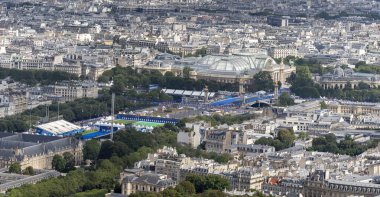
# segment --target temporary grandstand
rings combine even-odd
[[[112,123],[111,122],[107,122],[100,121],[96,122],[93,126],[97,127],[99,131],[110,132],[111,132]],[[120,129],[124,129],[125,127],[125,125],[124,124],[114,123],[113,126],[114,127],[113,131],[116,131]]]
[[[84,128],[83,128],[71,123],[64,120],[60,120],[56,121],[44,124],[37,126],[36,132],[41,135],[52,136],[66,137],[75,135],[84,131]]]
[[[203,91],[190,91],[186,90],[168,89],[162,89],[162,93],[163,92],[170,95],[186,96],[197,97],[205,97],[206,93]],[[215,96],[215,92],[208,92],[208,98],[213,98]]]
[[[246,95],[244,99],[243,98],[239,96],[239,97],[226,98],[226,99],[216,101],[211,103],[211,106],[215,107],[222,106],[245,103],[245,104],[250,103],[256,102],[258,101],[272,99],[273,97],[273,95]]]
[[[135,122],[139,121],[144,122],[164,123],[169,123],[176,124],[179,120],[180,119],[170,118],[159,117],[147,116],[139,116],[137,115],[125,114],[120,113],[116,115],[116,119],[119,120],[129,120]]]

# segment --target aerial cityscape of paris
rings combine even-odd
[[[380,0],[0,0],[0,197],[380,197]]]

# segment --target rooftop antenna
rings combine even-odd
[[[115,97],[115,93],[112,93],[112,97],[111,112],[111,117],[112,117],[111,121],[112,119],[111,124],[111,132],[110,137],[111,141],[113,141],[113,137],[114,125],[114,105]]]
[[[46,110],[46,114],[47,122],[49,122],[49,107],[47,104],[45,110]]]

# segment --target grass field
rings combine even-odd
[[[99,130],[95,129],[93,129],[91,130],[84,131],[83,133],[80,134],[85,135],[91,133],[97,132]]]
[[[155,127],[165,125],[162,123],[146,122],[142,121],[138,121],[138,122],[133,123],[133,125],[144,126],[149,127],[147,126],[151,127]]]
[[[131,123],[136,126],[155,127],[165,125],[162,123],[157,123],[151,122],[139,121],[127,120],[117,119],[119,120],[115,120],[114,122],[120,124],[126,124]],[[109,122],[111,122],[110,120]]]

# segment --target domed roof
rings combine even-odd
[[[251,71],[254,73],[261,70],[261,69],[273,67],[273,66],[277,65],[273,59],[268,56],[264,54],[256,54],[244,52],[236,53],[232,55],[208,55],[200,59],[196,62],[196,66],[194,66],[195,70],[205,70],[227,71],[239,73],[243,71]]]
[[[345,72],[344,71],[341,67],[338,67],[334,69],[333,74],[340,77],[344,76]]]
[[[244,59],[236,57],[226,57],[222,58],[218,61],[212,64],[209,68],[214,70],[227,71],[243,71],[251,69],[249,64]]]
[[[198,61],[196,62],[199,64],[209,65],[213,64],[223,58],[223,56],[219,55],[208,55],[202,58]]]
[[[250,66],[251,69],[261,69],[272,66],[274,63],[275,65],[275,61],[266,55],[260,54],[255,54],[255,55],[251,53],[235,53],[237,54],[233,54],[233,55],[241,58],[247,61]]]

